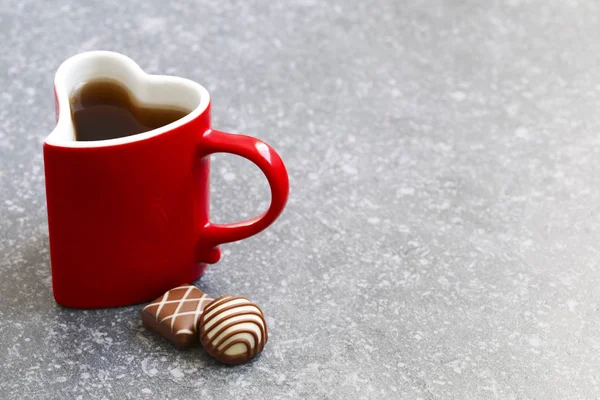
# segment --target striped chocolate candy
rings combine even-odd
[[[268,339],[267,326],[261,309],[245,297],[226,295],[216,299],[207,305],[200,319],[200,341],[209,354],[221,362],[234,365],[245,363],[262,351]]]
[[[200,317],[204,309],[213,299],[194,286],[190,285],[183,285],[168,291],[162,296],[158,298],[143,308],[141,312],[142,322],[145,327],[154,331],[163,336],[172,342],[179,348],[187,348],[198,343],[198,325]]]

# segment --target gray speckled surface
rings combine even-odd
[[[172,2],[153,1],[90,1],[74,3],[0,0],[0,398],[85,399],[167,398],[172,399],[383,399],[591,399],[600,397],[600,2],[594,0],[480,1],[407,0],[274,2],[269,0]],[[229,292],[250,297],[264,309],[272,336],[261,358],[250,365],[230,369],[216,363],[200,349],[181,352],[140,327],[139,306],[91,311],[63,309],[52,302],[41,144],[54,125],[52,73],[66,57],[90,49],[109,49],[126,53],[149,72],[181,75],[207,85],[213,96],[214,127],[259,136],[277,148],[288,165],[292,190],[287,212],[268,231],[249,240],[224,246],[223,261],[212,267],[196,285],[213,296]],[[258,169],[232,156],[219,156],[213,162],[213,217],[218,221],[233,221],[263,210],[270,196]]]

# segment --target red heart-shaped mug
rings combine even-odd
[[[153,299],[170,289],[184,283],[194,281],[203,273],[207,263],[216,263],[220,257],[219,245],[249,237],[268,227],[281,213],[287,200],[289,185],[286,169],[280,157],[268,144],[251,137],[220,132],[210,128],[210,95],[203,86],[184,78],[146,74],[131,58],[114,52],[94,51],[80,54],[66,60],[57,71],[54,83],[58,124],[44,142],[44,158],[53,290],[56,302],[67,307],[94,308],[129,305]],[[192,111],[184,117],[163,127],[134,135],[106,140],[76,141],[69,98],[74,89],[85,82],[104,78],[118,81],[129,89],[139,103],[147,105],[167,105]],[[210,154],[219,152],[232,153],[249,159],[263,171],[271,187],[271,204],[265,213],[249,220],[231,224],[212,224],[209,219],[209,182]]]

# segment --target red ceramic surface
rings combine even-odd
[[[288,176],[281,158],[269,145],[252,137],[228,134],[210,128],[210,96],[202,86],[181,78],[147,75],[127,57],[112,52],[89,52],[72,57],[59,68],[55,80],[58,124],[44,144],[44,156],[54,298],[61,305],[80,308],[96,308],[128,305],[154,299],[169,289],[198,278],[203,272],[207,263],[216,263],[220,257],[219,245],[249,237],[265,229],[280,215],[286,203],[288,192]],[[125,138],[91,142],[74,142],[68,97],[76,84],[99,77],[108,77],[122,81],[141,101],[149,104],[178,105],[194,110],[185,118],[159,129]],[[247,221],[231,224],[212,224],[209,218],[209,182],[210,154],[218,152],[233,153],[251,160],[264,172],[272,189],[272,202],[266,213]]]

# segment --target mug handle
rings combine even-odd
[[[244,221],[234,223],[218,224],[208,222],[203,231],[203,246],[206,252],[207,248],[213,248],[203,256],[202,262],[211,263],[216,263],[220,257],[219,245],[244,239],[259,233],[273,223],[283,210],[288,198],[289,186],[289,181],[286,167],[277,152],[270,146],[261,140],[248,136],[222,132],[210,128],[202,136],[200,141],[203,149],[203,156],[221,152],[234,154],[245,158],[256,164],[264,174],[268,181],[271,191],[271,203],[267,211],[260,215]]]

